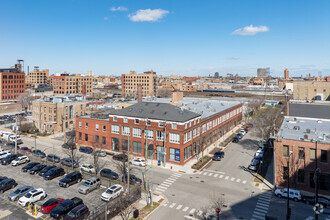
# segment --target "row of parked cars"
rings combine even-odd
[[[253,158],[249,166],[248,167],[249,170],[253,171],[257,171],[259,168],[259,167],[264,155],[264,146],[259,146],[259,147],[255,153]]]
[[[238,143],[240,139],[242,139],[244,135],[248,133],[248,132],[253,126],[252,124],[247,126],[241,130],[240,131],[233,139],[232,142],[237,143]]]

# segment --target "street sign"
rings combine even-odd
[[[322,214],[324,210],[323,205],[318,203],[317,202],[313,208],[314,212],[317,214]]]

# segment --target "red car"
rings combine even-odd
[[[31,152],[32,150],[27,147],[23,147],[19,149],[22,151],[25,152]]]
[[[47,214],[58,205],[65,200],[61,198],[52,198],[48,200],[41,206],[41,211],[46,214]]]

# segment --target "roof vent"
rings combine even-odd
[[[308,135],[306,133],[304,136],[304,139],[308,140]]]
[[[131,108],[129,108],[128,111],[130,112],[134,109]]]
[[[316,122],[321,123],[322,123],[322,120],[319,120]]]
[[[164,112],[163,115],[166,115],[167,113],[168,112]]]
[[[153,110],[149,113],[152,114],[154,113],[154,110]]]
[[[300,130],[300,126],[294,126],[293,129],[296,130]]]
[[[306,129],[306,133],[310,133],[310,129]]]
[[[297,118],[294,118],[294,121],[297,121]]]

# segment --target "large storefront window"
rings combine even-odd
[[[115,151],[119,152],[119,139],[117,138],[112,138],[112,150]]]
[[[169,160],[174,161],[180,162],[180,149],[170,148],[169,151]]]
[[[148,146],[148,150],[147,155],[148,155],[148,159],[153,159],[154,148],[153,144],[149,144]]]
[[[165,154],[164,147],[160,146],[157,146],[157,160],[160,161],[164,161],[164,156]]]
[[[141,143],[139,142],[133,142],[133,151],[134,153],[141,154]]]

